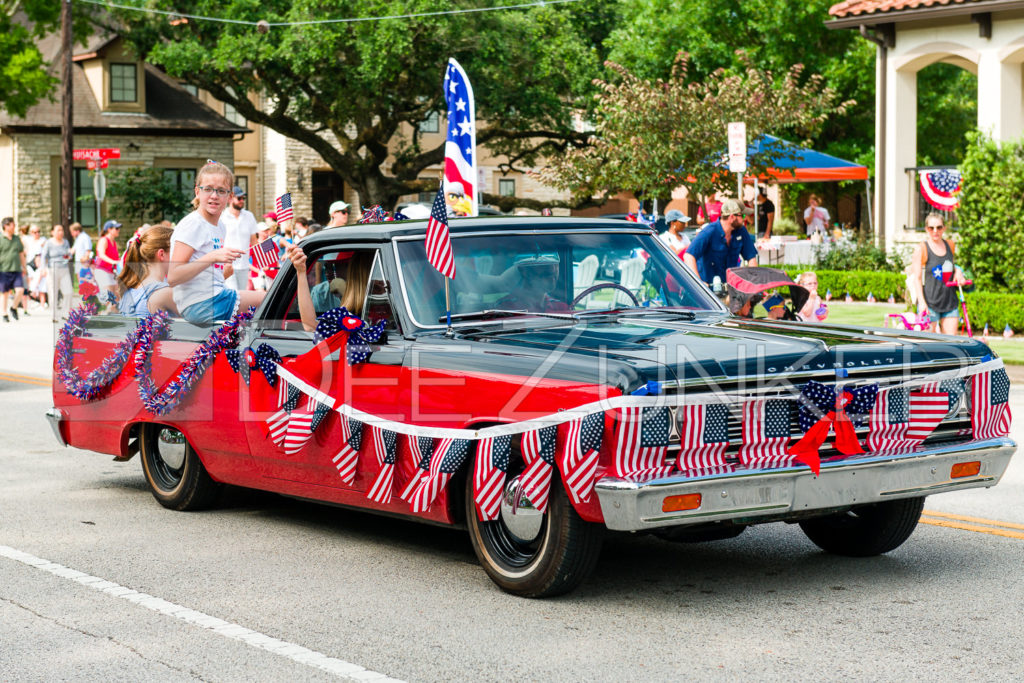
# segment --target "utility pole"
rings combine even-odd
[[[64,57],[62,77],[62,155],[61,178],[60,223],[67,228],[73,220],[74,189],[73,184],[73,119],[72,50],[73,46],[72,23],[72,0],[61,0],[61,26],[62,48]]]

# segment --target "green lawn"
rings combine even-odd
[[[876,304],[836,302],[829,302],[829,315],[826,322],[841,324],[872,326],[882,326],[887,315],[891,313],[904,313],[906,306],[901,304],[874,303]],[[1024,365],[1024,339],[1004,339],[1000,336],[990,337],[989,345],[1007,364]],[[974,336],[980,336],[976,330]]]

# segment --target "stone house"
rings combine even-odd
[[[110,168],[137,166],[161,168],[190,197],[196,169],[209,158],[235,166],[235,140],[250,131],[216,112],[155,67],[143,63],[127,51],[120,38],[94,37],[87,46],[77,45],[73,57],[73,107],[74,145],[75,149],[120,148],[121,157],[110,161]],[[41,101],[21,119],[0,110],[0,215],[12,215],[19,224],[35,223],[45,227],[59,221],[62,107],[57,93],[53,101]],[[84,160],[74,164],[74,219],[91,228],[109,216],[105,206],[98,207],[92,197],[92,179]],[[59,36],[50,36],[38,45],[45,58],[58,70],[61,62]]]

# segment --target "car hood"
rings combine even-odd
[[[611,383],[628,393],[651,381],[721,380],[727,378],[782,375],[797,372],[874,371],[898,371],[909,366],[936,366],[978,358],[990,353],[986,346],[973,340],[875,328],[746,319],[717,315],[694,321],[651,317],[622,317],[609,321],[533,328],[477,329],[458,332],[456,338],[486,346],[485,355],[546,355],[552,367],[571,366],[578,371],[598,372],[602,383]]]

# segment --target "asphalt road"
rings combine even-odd
[[[929,520],[950,525],[922,524],[907,543],[887,556],[855,560],[824,555],[796,527],[775,524],[752,528],[734,540],[682,546],[643,536],[612,536],[593,577],[578,591],[556,600],[531,601],[504,595],[478,568],[466,534],[240,490],[230,490],[219,509],[198,514],[166,511],[149,495],[138,460],[115,464],[109,457],[57,446],[43,417],[50,391],[7,375],[0,382],[4,437],[0,441],[0,680],[101,680],[214,681],[379,679],[385,677],[414,681],[751,679],[762,680],[964,680],[1017,680],[1024,669],[1024,625],[1019,615],[1024,596],[1024,456],[1019,455],[1002,483],[994,489],[942,495],[928,500]],[[1015,385],[1011,396],[1016,415],[1024,415],[1024,391]],[[1019,442],[1024,436],[1019,420],[1013,431]],[[982,524],[967,517],[1004,523]]]

